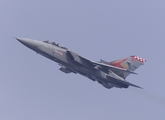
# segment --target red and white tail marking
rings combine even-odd
[[[143,63],[147,62],[146,61],[146,60],[138,56],[132,56],[132,58],[137,60]]]

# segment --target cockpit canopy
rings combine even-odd
[[[69,49],[63,46],[58,43],[52,42],[49,40],[45,40],[47,41],[43,41],[43,42],[54,45],[55,46],[68,50]]]

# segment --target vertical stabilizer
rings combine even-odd
[[[118,60],[112,61],[113,62],[108,62],[101,60],[101,62],[107,64],[117,67],[127,69],[131,71],[134,71],[146,62],[146,60],[138,56],[130,56],[130,57]],[[125,78],[131,73],[124,73],[120,71],[116,71],[118,70],[114,71],[113,72],[120,76],[124,78]]]

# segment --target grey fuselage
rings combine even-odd
[[[57,44],[52,44],[51,42],[47,41],[40,41],[23,38],[16,39],[26,46],[31,49],[45,57],[46,57],[56,62],[61,66],[60,70],[65,73],[71,73],[71,72],[80,74],[94,81],[97,81],[105,87],[109,89],[113,87],[124,88],[128,88],[129,85],[124,84],[116,82],[111,82],[111,79],[115,80],[124,80],[124,79],[113,73],[109,72],[109,74],[105,73],[107,72],[102,71],[96,67],[94,67],[88,63],[85,62],[80,60],[81,61],[77,62],[72,58],[74,57],[81,56],[69,50],[68,49]],[[78,57],[77,59],[79,59]]]

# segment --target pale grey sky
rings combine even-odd
[[[102,119],[107,120],[111,119],[120,120],[165,120],[165,74],[164,70],[165,66],[165,59],[164,55],[165,47],[165,1],[161,0],[157,1],[153,0],[87,0],[80,1],[74,0],[35,0],[37,1],[30,0],[26,1],[20,0],[6,0],[0,2],[0,16],[1,14],[0,25],[1,40],[0,49],[1,58],[0,67],[1,72],[0,79],[0,120],[56,120],[82,120],[93,119],[98,120]],[[55,63],[37,54],[16,41],[12,36],[30,38],[40,40],[49,40],[57,42],[82,55],[90,59],[98,61],[102,59],[109,61],[127,57],[131,55],[138,55],[143,58],[147,59],[147,63],[136,71],[140,75],[130,75],[127,80],[144,88],[144,90],[140,90],[135,88],[121,89],[114,88],[109,90],[103,87],[99,84],[79,75],[71,74],[66,75],[58,70],[59,66]]]

